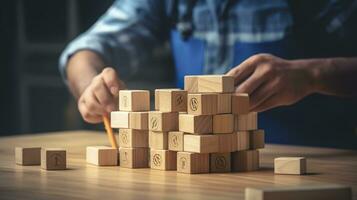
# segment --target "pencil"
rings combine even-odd
[[[118,149],[118,147],[116,139],[113,133],[113,131],[110,125],[109,119],[107,115],[103,115],[103,120],[104,126],[106,130],[108,138],[111,144],[112,148],[114,148]]]

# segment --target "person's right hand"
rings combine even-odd
[[[78,101],[78,108],[84,120],[89,123],[98,123],[102,122],[102,116],[117,109],[115,109],[118,104],[117,100],[119,90],[125,88],[125,84],[119,79],[117,73],[113,68],[107,67],[99,74],[93,78],[91,82],[84,91],[81,95]]]

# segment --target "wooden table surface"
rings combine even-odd
[[[85,163],[85,147],[91,145],[109,145],[106,136],[103,132],[81,131],[51,133],[5,137],[0,137],[0,199],[107,199],[206,199],[244,199],[244,188],[251,187],[305,185],[311,185],[333,183],[348,185],[353,188],[353,199],[357,199],[357,151],[277,145],[266,145],[265,149],[261,151],[261,170],[247,173],[229,173],[193,175],[176,173],[175,171],[162,171],[146,169],[128,169],[117,167],[98,167]],[[61,171],[49,171],[41,170],[39,166],[21,166],[15,165],[14,150],[15,146],[65,147],[67,151],[67,165],[69,169]],[[291,175],[273,175],[273,159],[280,156],[305,156],[308,160],[308,175],[301,176]]]

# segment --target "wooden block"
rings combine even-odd
[[[198,92],[207,92],[226,93],[230,93],[234,91],[234,78],[233,76],[221,75],[201,75],[203,76],[198,76]]]
[[[150,109],[150,94],[148,90],[120,90],[119,93],[119,110],[122,111],[149,111]]]
[[[217,94],[217,114],[231,113],[232,109],[231,108],[232,103],[231,102],[231,93],[219,93],[221,94]]]
[[[148,168],[148,162],[149,148],[128,148],[122,147],[119,149],[120,155],[120,166],[126,168]]]
[[[114,128],[130,128],[130,116],[129,112],[123,111],[115,111],[111,112],[111,127]]]
[[[183,151],[184,136],[184,132],[177,131],[173,131],[168,133],[168,149],[171,151]]]
[[[88,146],[86,149],[86,162],[90,164],[101,166],[117,166],[118,164],[118,151],[117,149],[105,146]]]
[[[158,111],[160,110],[160,91],[167,90],[172,90],[170,91],[175,90],[182,90],[178,88],[165,88],[163,89],[155,89],[155,110]]]
[[[230,153],[211,153],[210,156],[210,171],[211,173],[215,173],[230,172],[231,170],[231,157]]]
[[[249,102],[249,98],[248,94],[242,93],[238,94],[232,94],[232,113],[235,114],[248,114],[249,112],[250,106]]]
[[[254,171],[259,169],[259,151],[255,150],[246,150],[242,151],[239,151],[231,153],[232,171],[240,172],[241,171]]]
[[[159,104],[160,111],[165,112],[183,112],[187,111],[187,91],[181,90],[161,90],[159,93]]]
[[[217,115],[213,115],[213,130],[212,130],[214,134],[227,133],[232,133],[234,129],[234,115],[230,114],[221,114]]]
[[[251,113],[240,115],[234,115],[234,130],[237,131],[241,131],[254,130],[258,129],[258,116],[256,112],[249,112]]]
[[[208,173],[209,171],[209,154],[207,153],[202,153],[204,154],[199,153],[183,152],[177,152],[177,172],[182,173],[194,174],[203,173]]]
[[[168,132],[159,132],[149,131],[149,147],[153,149],[162,150],[168,150]]]
[[[133,148],[140,147],[146,148],[149,146],[149,142],[148,141],[149,135],[147,130],[143,130],[127,129],[119,129],[119,146],[121,147],[125,147],[129,148],[129,147]]]
[[[249,136],[250,140],[249,145],[250,149],[259,149],[264,148],[265,144],[265,134],[264,130],[260,129],[258,130],[249,131]]]
[[[198,76],[185,76],[184,79],[184,90],[185,90],[189,93],[197,93],[198,91]]]
[[[151,169],[168,170],[176,170],[177,163],[177,157],[176,152],[167,150],[156,150],[152,149],[150,150],[151,154],[151,165],[150,163]]]
[[[274,200],[278,199],[299,200],[352,200],[352,191],[351,187],[347,186],[338,185],[332,184],[324,184],[320,185],[314,185],[292,186],[275,187],[263,188],[245,188],[245,200]]]
[[[237,151],[248,150],[250,149],[250,133],[247,131],[237,131],[239,132],[235,133],[237,137],[236,139],[237,147]]]
[[[178,113],[176,112],[166,112],[156,111],[153,111],[149,112],[149,130],[156,131],[166,132],[170,131],[174,131],[178,130]]]
[[[236,147],[235,143],[236,140],[234,136],[237,134],[232,133],[230,134],[220,134],[218,135],[219,141],[219,148],[218,152],[221,153],[231,152],[236,151]]]
[[[217,135],[197,135],[185,134],[184,137],[184,151],[200,153],[215,153],[219,151],[219,136]]]
[[[148,130],[148,112],[130,112],[129,117],[130,115],[129,128],[131,129],[144,130]]]
[[[45,149],[41,149],[41,167],[42,169],[51,170],[62,170],[66,169],[66,150],[62,148],[43,148]]]
[[[15,150],[15,160],[16,164],[21,165],[27,166],[30,165],[40,165],[41,163],[41,147],[16,147]]]
[[[289,174],[298,175],[305,174],[307,169],[307,165],[306,160],[304,157],[280,157],[274,159],[274,173],[277,174]]]
[[[217,94],[188,94],[187,97],[188,101],[187,102],[187,110],[188,114],[201,115],[212,115],[217,114]]]
[[[186,133],[201,134],[212,133],[213,124],[212,121],[212,116],[210,115],[200,115],[184,114],[180,114],[179,117],[179,131],[186,132]]]

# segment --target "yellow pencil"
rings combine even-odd
[[[116,142],[116,137],[115,137],[112,129],[110,125],[109,119],[107,115],[103,115],[103,121],[108,137],[108,138],[110,142],[112,147],[118,149],[117,140]]]

